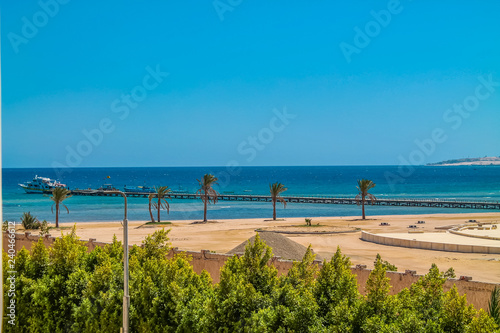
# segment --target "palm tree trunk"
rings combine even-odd
[[[276,220],[276,202],[277,201],[273,200],[273,220]]]
[[[366,219],[365,212],[365,196],[362,196],[362,218],[363,220]]]
[[[56,206],[56,221],[55,219],[56,228],[60,227],[58,225],[59,206],[59,204],[57,201]]]
[[[151,199],[149,202],[149,210],[151,221],[152,222],[154,223],[155,222],[154,219],[152,212]]]
[[[158,201],[158,223],[160,223],[160,215],[161,203],[161,199],[159,196]]]
[[[204,202],[204,218],[203,222],[207,222],[207,201],[208,199],[205,195]]]

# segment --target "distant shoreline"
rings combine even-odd
[[[436,163],[428,164],[425,166],[499,166],[500,164],[500,162],[464,162],[460,163],[451,163],[447,164],[443,163]]]
[[[425,166],[495,166],[500,165],[500,157],[485,157],[483,158],[465,158],[452,160],[448,160],[436,163],[429,163]]]

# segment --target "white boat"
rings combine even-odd
[[[20,187],[24,189],[28,193],[51,193],[54,188],[62,187],[63,188],[68,189],[67,185],[61,183],[55,180],[45,177],[40,177],[36,175],[33,180],[24,184],[19,184]]]

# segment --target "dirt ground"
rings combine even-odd
[[[325,259],[330,258],[339,246],[344,254],[350,257],[353,264],[366,264],[370,269],[378,252],[384,259],[397,266],[399,272],[408,269],[416,270],[419,275],[427,272],[433,262],[442,270],[446,270],[450,267],[454,268],[457,276],[464,275],[471,276],[477,281],[500,283],[500,255],[447,252],[389,246],[362,241],[359,232],[353,233],[317,235],[283,235],[305,246],[311,244],[314,250]],[[262,219],[244,219],[224,220],[203,224],[192,224],[193,221],[171,221],[172,225],[156,226],[144,226],[144,221],[129,221],[129,243],[140,244],[145,237],[159,228],[171,229],[170,238],[172,245],[182,250],[198,251],[204,249],[224,254],[255,234],[254,229],[277,226],[304,225],[304,218],[288,218],[281,221],[266,221]],[[371,233],[408,233],[408,226],[422,220],[427,223],[417,225],[425,232],[446,232],[435,227],[463,224],[472,219],[481,222],[500,222],[500,213],[474,213],[472,214],[442,214],[383,216],[371,216],[364,220],[354,217],[313,218],[312,224],[342,227],[355,227]],[[123,228],[120,222],[77,223],[77,234],[82,239],[94,238],[103,242],[110,242],[115,234],[120,241],[123,237]],[[54,237],[61,232],[67,233],[73,224],[67,222],[61,230],[50,230]],[[390,226],[379,226],[383,222],[388,222]]]

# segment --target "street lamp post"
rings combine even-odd
[[[129,310],[130,306],[129,285],[129,260],[128,255],[129,251],[128,242],[128,230],[127,207],[127,198],[125,194],[121,191],[105,191],[105,193],[116,194],[123,196],[124,200],[124,211],[123,230],[124,252],[124,286],[123,309],[123,333],[129,333]]]

